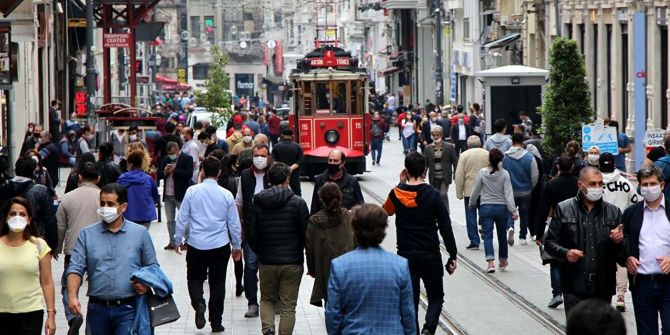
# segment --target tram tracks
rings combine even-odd
[[[546,329],[550,334],[565,335],[565,328],[561,323],[505,284],[494,276],[487,275],[478,265],[459,251],[458,256],[460,266],[466,269],[485,284],[528,315]],[[468,334],[467,330],[451,315],[444,308],[441,312],[439,327],[449,334]],[[370,188],[362,184],[360,189],[381,205],[386,199],[376,193]],[[420,303],[424,309],[427,307],[427,297],[424,289],[422,287],[421,292]],[[366,177],[372,177],[385,184],[389,184],[376,176],[366,175]],[[442,252],[447,253],[442,242],[440,246]]]

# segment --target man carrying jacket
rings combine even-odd
[[[529,210],[531,199],[531,194],[533,189],[537,183],[539,174],[537,163],[533,155],[523,148],[524,135],[516,133],[512,137],[512,147],[506,152],[502,162],[503,168],[509,172],[514,194],[515,205],[519,208],[520,224],[519,240],[521,245],[527,245],[526,236],[528,231],[529,217]],[[514,243],[514,220],[509,215],[508,224],[508,243],[511,247]]]
[[[418,311],[420,280],[423,280],[428,300],[425,322],[421,330],[421,335],[431,335],[435,334],[444,301],[443,275],[444,273],[437,231],[439,231],[450,257],[445,267],[450,275],[456,270],[457,249],[448,210],[438,191],[433,187],[425,183],[426,162],[424,156],[415,152],[408,154],[405,158],[405,169],[401,172],[399,185],[391,191],[383,207],[388,215],[396,215],[398,255],[407,259],[412,282],[415,312]],[[418,318],[416,325],[417,334],[419,331]]]
[[[603,188],[603,175],[596,167],[586,167],[581,170],[578,184],[579,192],[576,197],[559,203],[554,213],[545,241],[545,251],[556,260],[563,260],[560,270],[561,286],[564,297],[566,317],[575,305],[584,299],[595,298],[610,303],[615,290],[616,278],[616,262],[623,257],[623,238],[621,212],[617,207],[602,200]]]
[[[603,174],[604,189],[603,200],[616,206],[622,212],[631,205],[639,201],[639,197],[633,184],[625,177],[621,176],[621,171],[615,167],[615,156],[607,152],[600,155],[599,161],[600,169]],[[628,283],[627,280],[627,272],[625,267],[617,266],[617,275],[616,279],[617,285],[617,292],[616,309],[622,312],[626,311],[624,296],[626,292]]]
[[[166,144],[167,155],[161,159],[158,171],[158,179],[164,180],[163,201],[164,201],[168,232],[169,232],[169,243],[163,250],[173,250],[175,247],[174,234],[175,236],[175,225],[176,211],[180,208],[187,189],[191,184],[191,179],[193,172],[193,166],[192,157],[179,151],[178,143],[171,141]]]
[[[269,180],[272,187],[264,190],[254,196],[252,208],[247,219],[248,242],[259,260],[260,290],[261,294],[260,307],[262,334],[266,335],[283,334],[292,334],[295,323],[295,311],[301,279],[303,275],[304,251],[304,241],[309,215],[308,209],[304,200],[293,193],[289,187],[290,169],[286,164],[279,162],[274,164],[268,171]],[[275,332],[274,311],[274,306],[281,293],[279,331]]]

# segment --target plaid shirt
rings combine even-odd
[[[378,248],[358,248],[333,260],[328,284],[327,303],[325,311],[327,331],[329,335],[342,334],[359,334],[378,335],[399,334],[412,335],[416,334],[416,316],[413,301],[412,285],[408,267],[407,260]]]

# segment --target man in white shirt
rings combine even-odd
[[[194,138],[194,133],[191,127],[184,127],[181,132],[184,143],[182,150],[182,152],[192,157],[193,159],[193,175],[192,180],[197,183],[197,179],[199,172],[200,161],[199,156],[199,151],[198,146]]]
[[[627,259],[626,266],[628,271],[635,313],[636,325],[638,334],[659,334],[658,321],[660,315],[664,334],[670,325],[670,204],[663,194],[665,185],[662,171],[654,165],[645,165],[640,170],[637,175],[643,200],[627,208],[623,215],[624,243]]]

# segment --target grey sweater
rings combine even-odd
[[[475,181],[469,204],[475,204],[478,198],[481,198],[480,205],[491,204],[499,204],[506,205],[509,212],[514,214],[516,211],[516,207],[514,201],[514,197],[509,173],[501,167],[499,170],[491,174],[492,168],[488,167],[481,169]]]

